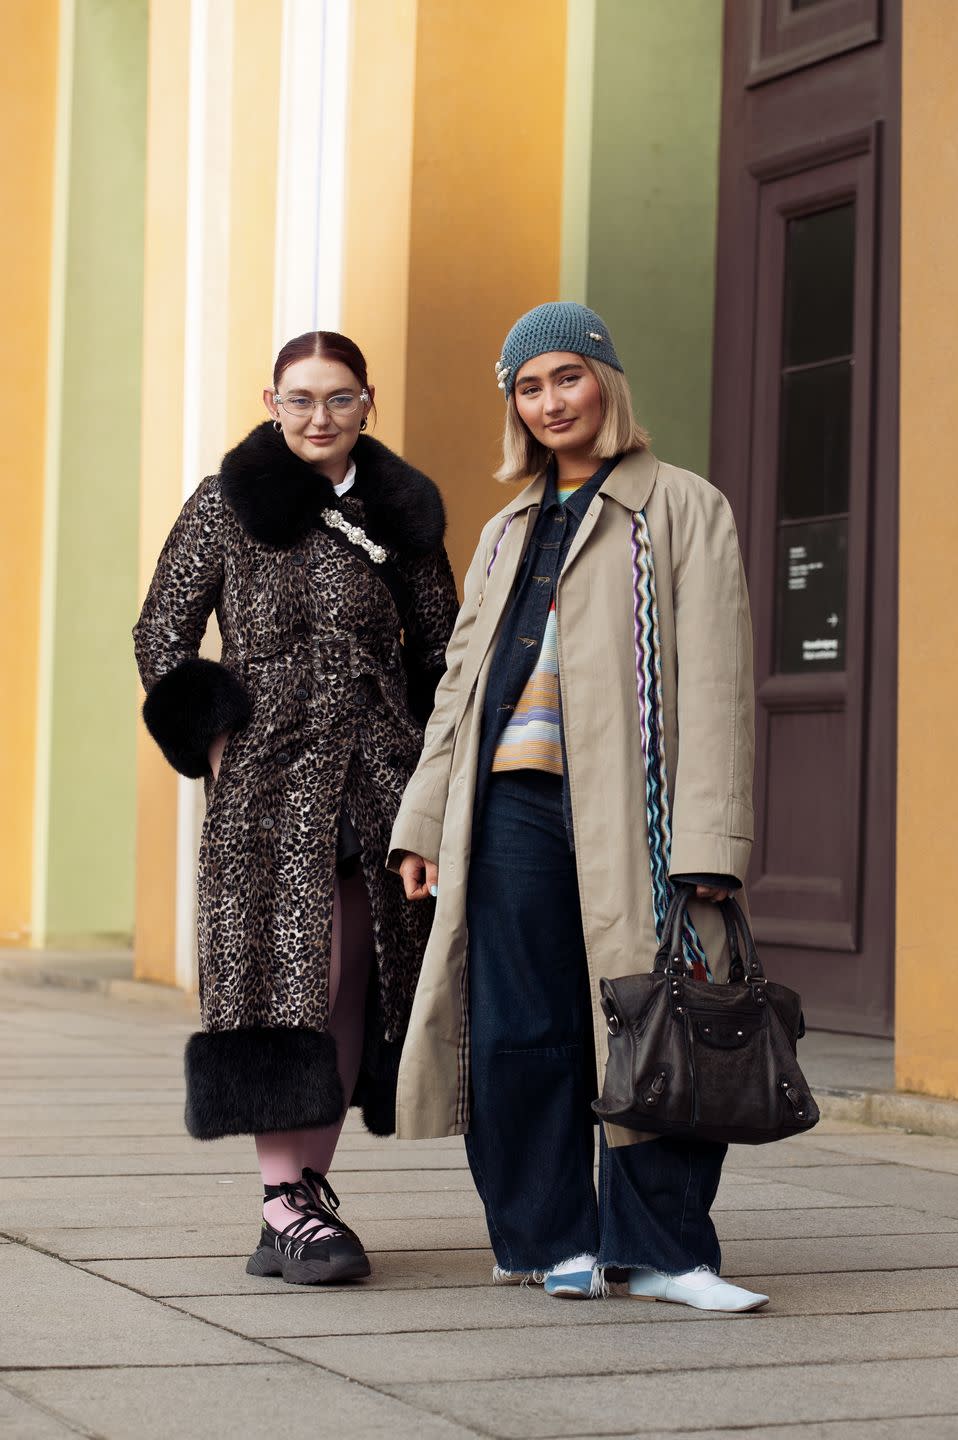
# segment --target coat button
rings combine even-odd
[[[287,750],[282,750],[277,753],[276,758],[277,762],[283,765],[290,763],[291,759],[291,753]]]
[[[268,830],[273,828],[275,823],[274,818],[270,816],[266,816],[261,819],[261,828]]]
[[[305,564],[305,556],[300,552],[293,552],[290,558],[293,565],[301,566]]]
[[[294,692],[294,698],[298,701],[304,701],[308,699],[309,693],[306,687],[300,686]]]

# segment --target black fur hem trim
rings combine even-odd
[[[210,773],[208,754],[211,743],[219,734],[244,728],[251,718],[251,700],[242,682],[225,665],[206,659],[196,658],[184,661],[159,679],[150,690],[143,707],[143,717],[148,730],[173,768],[189,778],[200,778]]]
[[[187,1096],[185,1118],[187,1131],[196,1139],[211,1140],[226,1136],[328,1126],[339,1120],[344,1110],[343,1090],[337,1067],[336,1042],[330,1034],[305,1027],[245,1027],[227,1031],[194,1033],[188,1041],[185,1054]]]

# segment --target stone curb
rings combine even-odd
[[[78,971],[54,966],[46,966],[16,959],[0,959],[0,980],[31,987],[42,988],[71,989],[90,994],[100,994],[113,1000],[195,1011],[198,1004],[197,996],[193,993],[159,983]]]
[[[914,1133],[958,1139],[958,1101],[905,1092],[869,1090],[857,1091],[834,1089],[816,1089],[815,1094],[823,1118],[883,1128],[895,1128]]]

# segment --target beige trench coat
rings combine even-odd
[[[752,787],[754,728],[751,625],[745,580],[731,507],[719,491],[694,474],[669,466],[646,451],[624,457],[601,485],[578,530],[557,587],[558,660],[582,918],[592,991],[599,1088],[607,1060],[607,1028],[598,1002],[600,977],[615,978],[650,968],[657,945],[652,903],[645,787],[637,693],[632,556],[633,513],[644,509],[652,544],[660,628],[666,757],[672,820],[671,873],[722,873],[744,880],[753,836]],[[542,476],[527,486],[485,526],[465,582],[465,593],[419,764],[405,793],[391,836],[389,866],[396,869],[405,851],[439,862],[439,897],[402,1057],[397,1098],[397,1135],[411,1139],[466,1133],[469,1122],[466,900],[483,698],[499,629],[546,483]],[[728,963],[722,919],[714,906],[693,904],[693,916],[717,981],[726,980]],[[641,1136],[609,1127],[611,1143],[631,1143]]]

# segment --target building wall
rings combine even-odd
[[[0,234],[0,289],[8,322],[0,336],[0,364],[9,411],[1,456],[8,524],[0,533],[0,595],[6,702],[0,714],[0,770],[8,843],[0,878],[0,930],[9,944],[136,934],[137,974],[169,983],[191,984],[193,866],[202,806],[199,787],[174,777],[139,724],[128,631],[163,539],[185,495],[257,419],[276,344],[310,324],[344,328],[365,346],[378,390],[380,436],[436,477],[448,501],[450,550],[460,580],[482,524],[505,497],[494,481],[503,405],[491,371],[506,329],[523,310],[553,296],[586,300],[608,320],[659,454],[705,472],[708,453],[722,6],[713,0],[536,0],[469,5],[454,0],[112,0],[40,0],[31,12],[31,40],[0,99],[0,122],[33,145],[9,148],[1,196],[20,221]],[[898,862],[898,1085],[957,1096],[956,1005],[940,950],[940,909],[927,902],[930,846],[936,887],[948,894],[958,829],[947,782],[958,647],[952,577],[958,521],[947,465],[958,286],[949,261],[958,212],[958,109],[952,0],[904,7],[901,539]],[[309,213],[312,272],[289,266],[292,217]],[[327,123],[322,155],[309,151],[318,87]],[[31,428],[23,419],[23,396],[40,391],[45,413]],[[316,41],[317,84],[295,67]]]
[[[953,399],[958,350],[954,321],[958,306],[958,274],[954,262],[954,237],[958,223],[958,92],[953,84],[958,58],[958,34],[952,0],[925,0],[903,7],[902,142],[901,396],[896,1007],[896,1075],[899,1088],[958,1098],[958,999],[946,936],[948,904],[958,889],[958,809],[954,779],[954,716],[958,699],[958,590],[954,560],[958,550],[958,503],[950,457],[958,446],[958,416]]]

